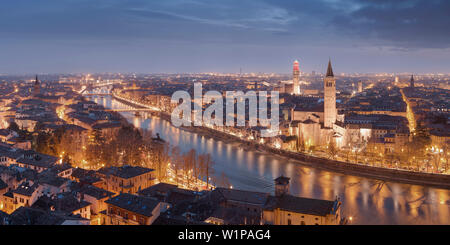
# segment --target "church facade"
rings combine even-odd
[[[289,133],[298,137],[307,147],[316,146],[323,146],[332,143],[339,147],[343,147],[345,144],[345,140],[346,130],[344,126],[344,115],[338,115],[336,105],[336,81],[332,68],[331,61],[329,61],[326,75],[324,79],[324,102],[315,107],[306,109],[300,108],[301,109],[291,108],[291,120]]]

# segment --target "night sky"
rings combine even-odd
[[[3,0],[0,6],[0,73],[16,74],[23,73],[109,72],[168,73],[197,72],[239,72],[240,67],[245,72],[263,72],[290,73],[293,60],[299,59],[300,69],[307,72],[325,72],[328,58],[332,59],[335,73],[371,72],[450,73],[450,1],[444,0],[284,0],[77,0]]]

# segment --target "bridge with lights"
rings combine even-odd
[[[105,82],[92,83],[85,85],[83,85],[81,89],[81,90],[77,92],[84,95],[110,95],[114,85],[119,85],[123,83],[119,82],[113,82],[107,81]]]

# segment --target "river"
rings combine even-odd
[[[173,126],[167,121],[157,118],[145,118],[130,112],[120,112],[124,117],[137,128],[150,129],[154,133],[159,133],[162,138],[185,152],[193,148],[199,153],[209,153],[214,161],[214,175],[220,176],[222,172],[227,176],[233,188],[238,189],[266,192],[274,192],[273,179],[281,175],[291,177],[290,188],[291,194],[304,197],[321,199],[334,200],[337,195],[343,203],[342,215],[352,218],[351,224],[450,224],[450,190],[441,189],[382,181],[325,171],[300,165],[298,162],[280,157],[254,151],[247,151],[234,144],[227,143],[182,130]],[[128,107],[110,96],[89,96],[90,99],[107,108],[116,109],[123,109]]]

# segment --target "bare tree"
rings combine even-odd
[[[194,168],[196,168],[197,162],[197,154],[195,150],[193,149],[190,150],[190,151],[183,155],[184,164],[183,169],[186,176],[187,184],[189,187],[191,184],[193,176],[195,176],[194,172]]]
[[[202,179],[206,178],[206,189],[209,189],[209,185],[210,177],[213,173],[214,169],[212,167],[214,163],[211,158],[210,154],[204,154],[199,156],[199,161],[201,172],[200,170]]]
[[[230,188],[231,186],[231,185],[227,177],[223,171],[220,176],[217,179],[215,178],[216,187],[217,186],[225,188]]]
[[[179,173],[183,166],[183,157],[179,148],[180,147],[173,147],[171,150],[171,157],[170,155],[171,162],[171,166],[173,170],[175,179],[174,180],[177,186],[178,184],[179,186]]]
[[[169,147],[167,144],[163,143],[155,143],[153,147],[152,146],[151,157],[152,165],[155,169],[157,177],[160,182],[162,182],[166,179],[167,175],[167,167],[170,159],[169,154]]]
[[[327,146],[327,151],[330,158],[335,159],[335,157],[338,152],[338,150],[333,140],[331,140]]]

